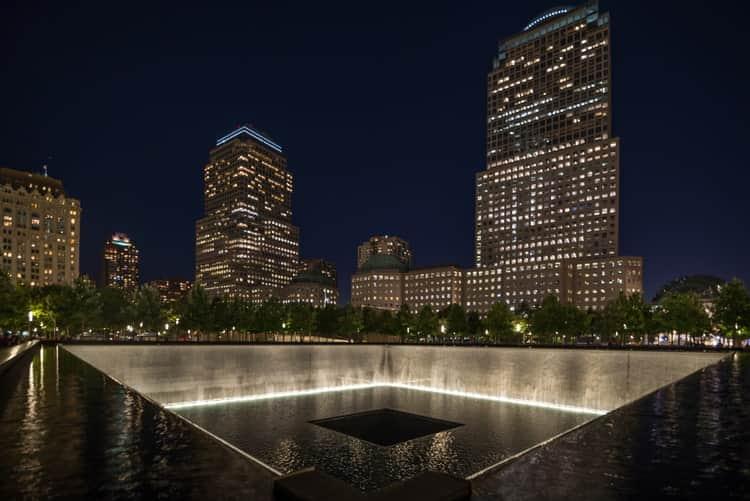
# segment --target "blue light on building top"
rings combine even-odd
[[[243,126],[217,140],[216,146],[219,146],[243,134],[248,135],[256,140],[280,153],[282,152],[282,147],[248,126]]]

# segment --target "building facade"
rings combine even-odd
[[[116,233],[105,243],[103,255],[102,280],[101,282],[103,287],[113,287],[122,289],[129,292],[134,292],[138,287],[140,283],[139,262],[139,250],[126,234],[122,233]]]
[[[299,229],[292,224],[291,200],[293,189],[293,179],[281,147],[253,128],[243,126],[218,140],[204,169],[204,217],[196,222],[196,282],[201,284],[210,295],[246,299],[256,302],[261,302],[289,283],[297,272],[299,264]]]
[[[408,242],[398,237],[385,235],[383,236],[374,236],[357,247],[357,269],[360,270],[368,261],[371,255],[385,255],[392,256],[408,267],[412,267],[413,258],[411,249]]]
[[[643,261],[641,257],[623,256],[608,258],[594,258],[564,262],[562,268],[562,289],[561,300],[571,303],[582,309],[603,310],[607,303],[617,298],[621,291],[628,295],[636,293],[642,294],[643,273]]]
[[[79,276],[80,225],[81,209],[79,200],[67,197],[61,181],[42,175],[0,167],[0,214],[2,218],[2,259],[0,269],[8,274],[14,283],[29,286],[40,286],[56,284],[71,285]]]
[[[403,283],[403,303],[408,305],[411,311],[415,313],[429,304],[436,312],[453,304],[464,305],[465,271],[454,265],[447,265],[425,268],[413,269],[404,274]]]
[[[454,265],[437,266],[410,270],[405,263],[392,255],[374,254],[352,277],[352,285],[351,304],[356,307],[367,307],[375,309],[397,311],[405,304],[415,313],[428,304],[436,311],[442,310],[452,304],[464,305],[465,283],[465,271]]]
[[[335,265],[327,260],[316,258],[309,258],[300,260],[299,271],[289,284],[280,289],[278,296],[282,303],[301,303],[310,305],[316,308],[322,308],[329,305],[337,305],[339,294],[337,283],[337,275]]]
[[[168,279],[163,279],[153,280],[147,283],[148,286],[158,291],[161,303],[174,303],[183,299],[189,292],[193,284],[188,280],[181,278],[170,278]]]
[[[382,254],[372,254],[356,273],[352,275],[351,302],[352,306],[395,311],[399,309],[403,301],[404,275],[409,268],[404,262],[392,255]]]
[[[468,294],[469,301],[484,308],[491,301],[502,300],[513,306],[538,304],[547,294],[568,297],[563,282],[568,263],[611,260],[618,256],[620,168],[619,139],[612,136],[610,39],[608,14],[599,12],[597,2],[591,2],[577,8],[556,8],[537,17],[520,33],[502,42],[488,78],[487,166],[476,178],[475,262],[477,271],[468,275],[469,287],[479,285],[493,296],[484,299],[476,290]],[[489,276],[481,272],[495,269]]]
[[[314,270],[318,270],[326,277],[332,281],[333,285],[337,287],[338,283],[337,273],[335,265],[331,262],[321,258],[307,258],[299,260],[298,273]]]
[[[489,267],[475,268],[465,270],[465,283],[464,306],[467,311],[475,311],[479,313],[483,316],[487,314],[492,306],[496,303],[504,301],[504,295],[501,287],[502,271],[500,267]]]

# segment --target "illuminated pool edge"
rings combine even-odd
[[[419,391],[444,395],[513,404],[568,412],[601,416],[610,411],[530,400],[443,389],[426,386],[401,383],[365,383],[358,384],[316,388],[311,389],[269,393],[216,399],[211,399],[169,403],[163,404],[164,408],[174,410],[203,406],[219,405],[282,398],[313,395],[328,393],[387,387]]]

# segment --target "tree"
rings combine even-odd
[[[514,316],[507,304],[503,302],[498,302],[493,304],[488,313],[485,324],[488,332],[494,343],[503,342],[512,342],[514,334],[514,328],[513,324]]]
[[[717,296],[721,287],[725,284],[725,280],[714,276],[706,275],[690,275],[678,278],[667,283],[660,288],[653,299],[653,303],[659,303],[667,294],[684,293],[695,293],[700,298],[713,298]]]
[[[588,321],[588,317],[582,310],[571,304],[560,304],[560,319],[558,332],[562,335],[563,342],[574,342],[578,336],[587,331]]]
[[[406,304],[402,304],[395,318],[396,322],[397,332],[400,337],[402,342],[411,334],[412,329],[414,329],[414,317],[408,305]]]
[[[314,313],[313,308],[309,304],[297,303],[291,303],[289,306],[289,311],[290,329],[300,335],[300,339],[304,335],[310,335],[314,324]]]
[[[750,295],[742,282],[737,279],[732,280],[720,288],[713,309],[713,318],[717,325],[720,332],[726,337],[731,339],[734,346],[738,346],[741,340],[750,337]]]
[[[552,342],[556,339],[563,324],[562,318],[563,316],[562,306],[556,296],[552,295],[548,295],[542,302],[543,303],[530,314],[530,321],[532,332],[541,342]]]
[[[317,333],[326,336],[332,336],[338,331],[338,324],[339,310],[335,305],[329,304],[317,312],[315,319],[315,329]]]
[[[709,331],[711,326],[709,317],[699,299],[697,295],[693,293],[670,293],[663,297],[660,303],[660,314],[663,325],[669,331],[690,336],[692,342],[694,342],[696,336],[700,336]],[[678,346],[680,343],[680,338],[678,335]]]
[[[93,326],[100,315],[101,309],[100,295],[91,281],[85,278],[78,278],[74,283],[72,288],[67,289],[61,307],[60,322],[57,323],[69,333],[71,331],[80,333]]]
[[[204,288],[199,284],[195,284],[178,306],[178,310],[180,314],[183,327],[190,330],[195,331],[197,336],[210,332],[212,322],[211,315],[211,302]]]
[[[362,310],[351,306],[352,305],[347,305],[341,310],[339,320],[339,332],[344,336],[356,342],[362,341],[360,334],[364,326]]]
[[[284,305],[277,299],[273,297],[261,304],[256,313],[256,327],[259,332],[270,333],[275,333],[282,332],[283,326],[287,320]]]
[[[135,303],[135,309],[136,319],[139,326],[142,324],[144,329],[148,332],[157,332],[164,328],[165,317],[158,291],[151,287],[145,286],[140,288],[136,294]]]
[[[615,338],[615,341],[622,345],[625,341],[626,336],[632,335],[634,339],[640,339],[646,331],[646,314],[647,308],[643,303],[641,295],[636,293],[630,295],[620,292],[618,297],[608,303],[605,307],[602,316],[603,337],[608,340]]]
[[[383,334],[390,335],[398,335],[399,331],[399,326],[397,318],[392,313],[390,310],[383,310],[379,312],[378,324],[379,326],[379,332]]]
[[[0,334],[3,329],[18,330],[22,329],[26,320],[25,301],[22,290],[11,282],[10,277],[5,273],[0,270]]]
[[[476,342],[477,337],[481,334],[482,322],[478,312],[474,311],[468,311],[466,319],[466,331],[469,336]]]
[[[362,319],[363,323],[362,332],[367,333],[377,333],[382,332],[381,319],[379,313],[376,309],[369,307],[363,307],[361,310]]]
[[[451,304],[444,310],[443,315],[446,321],[446,328],[448,333],[455,337],[466,333],[467,327],[466,313],[463,307],[457,304]]]
[[[424,305],[417,314],[416,323],[416,329],[419,335],[434,337],[438,331],[439,325],[438,317],[432,309],[430,305]]]
[[[101,328],[116,330],[118,331],[124,328],[134,320],[134,312],[128,299],[121,288],[105,287],[101,292],[101,307],[100,316],[97,320],[97,325]]]

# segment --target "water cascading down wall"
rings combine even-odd
[[[439,391],[587,409],[603,412],[610,411],[716,362],[725,355],[714,353],[502,348],[380,345],[299,345],[209,346],[204,345],[114,346],[72,345],[65,349],[122,383],[165,406],[311,390],[376,385],[394,385],[430,391]]]

